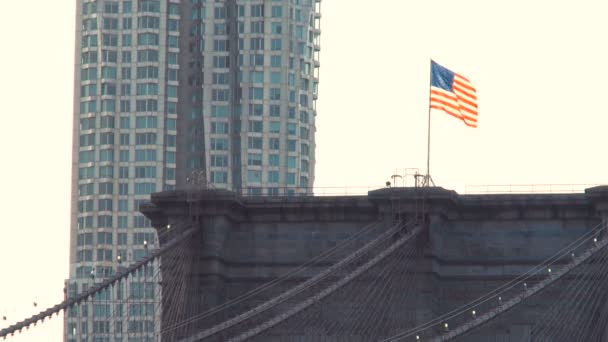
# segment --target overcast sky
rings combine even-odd
[[[321,187],[380,186],[397,170],[416,167],[425,172],[430,58],[470,79],[479,91],[479,128],[473,129],[445,114],[435,111],[432,116],[431,173],[437,185],[463,192],[471,185],[544,184],[598,184],[607,182],[606,142],[607,118],[604,99],[608,88],[607,1],[523,0],[497,1],[323,0],[320,94],[317,120],[316,185]],[[71,150],[75,0],[4,1],[0,6],[0,111],[2,119],[0,142],[2,163],[0,183],[3,224],[0,229],[0,328],[62,300],[63,281],[68,275],[70,169]],[[34,329],[13,341],[61,341],[62,315]]]

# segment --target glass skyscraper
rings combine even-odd
[[[117,268],[141,258],[157,243],[149,221],[138,212],[139,203],[148,200],[150,193],[183,186],[193,171],[202,172],[213,187],[228,189],[247,195],[294,195],[309,192],[314,180],[315,123],[318,82],[320,22],[320,0],[77,0],[75,68],[70,277],[66,282],[67,295],[71,296],[116,273]],[[142,302],[158,303],[159,290],[155,284],[135,280],[107,294],[106,300],[70,310],[66,315],[65,341],[158,341],[159,312],[121,307],[110,299],[144,292]]]

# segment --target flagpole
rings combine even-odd
[[[427,139],[427,163],[426,178],[425,182],[427,186],[430,186],[431,181],[430,172],[430,154],[431,132],[431,106],[430,101],[432,81],[432,59],[431,59],[429,76],[429,95],[428,112],[428,116]]]

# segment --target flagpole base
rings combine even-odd
[[[416,173],[414,176],[415,178],[416,183],[416,187],[435,187],[435,184],[432,178],[429,174],[425,175]]]
[[[425,187],[435,187],[435,184],[430,174],[428,174],[423,177],[423,182],[422,186]]]

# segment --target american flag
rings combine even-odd
[[[462,120],[468,127],[477,127],[478,111],[476,91],[468,79],[440,65],[431,60],[431,78],[430,101],[430,108],[442,110],[448,114]]]

